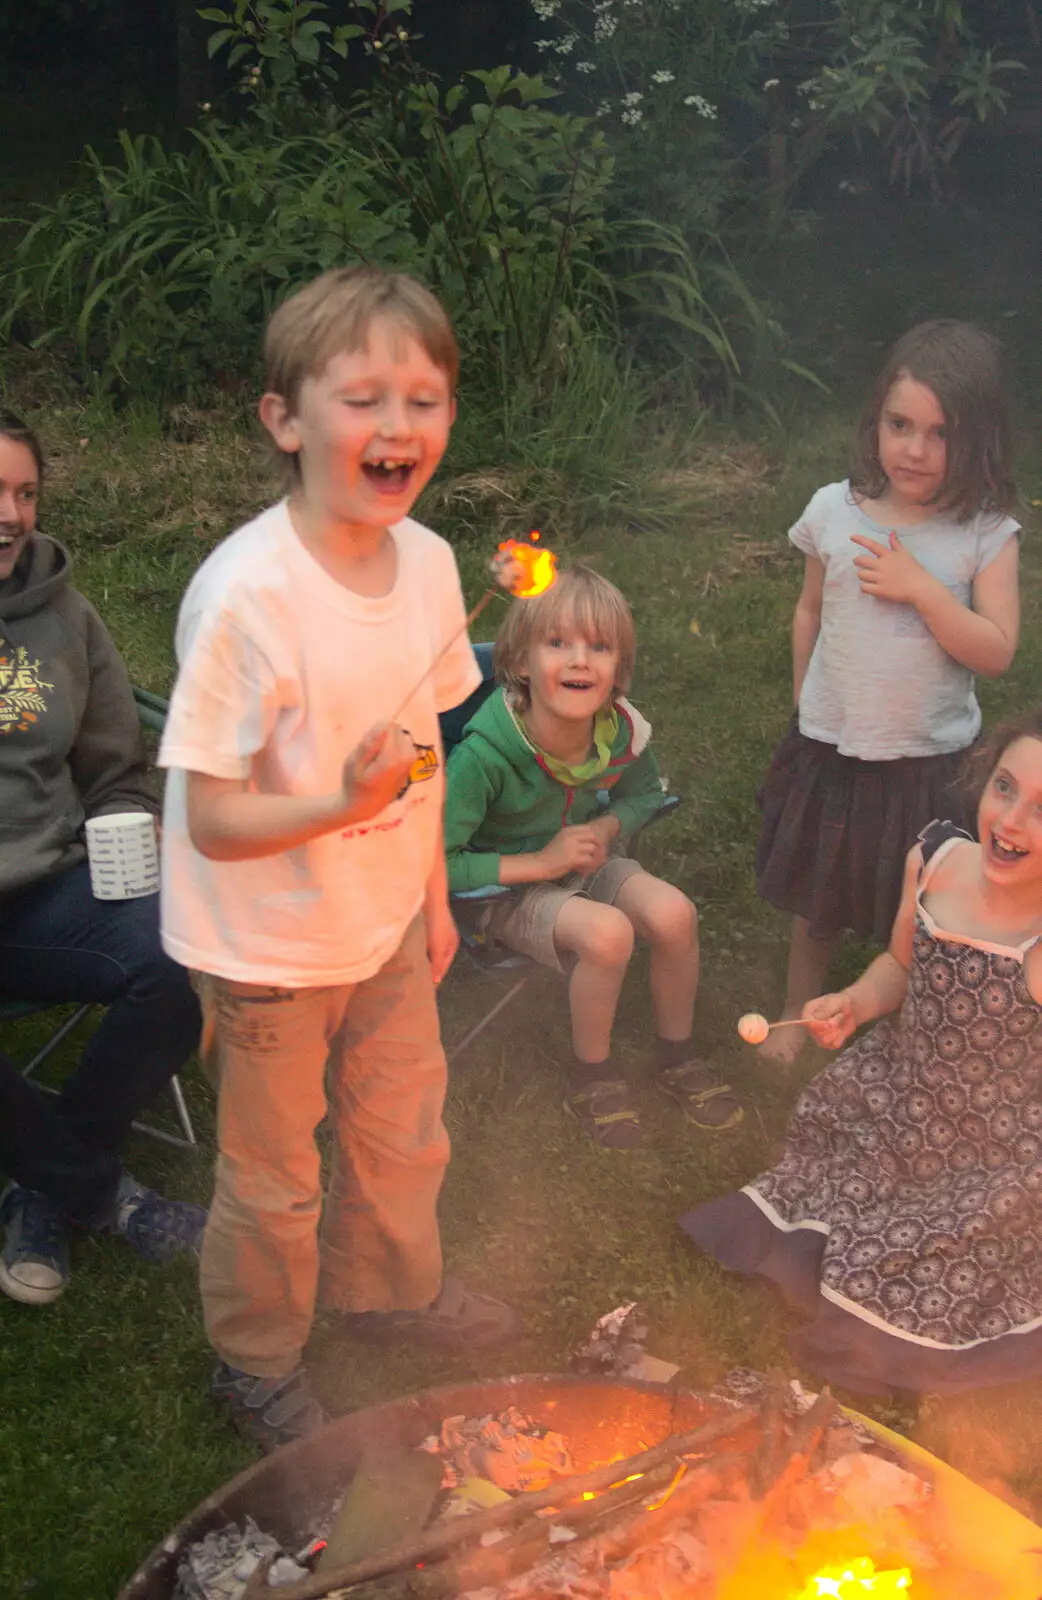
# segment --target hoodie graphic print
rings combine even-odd
[[[21,890],[85,859],[84,824],[88,817],[122,811],[157,811],[145,778],[146,756],[130,682],[114,644],[92,605],[68,583],[72,563],[66,551],[51,538],[35,532],[10,578],[0,584],[0,896]]]

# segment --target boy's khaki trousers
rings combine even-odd
[[[442,1115],[447,1075],[422,917],[412,923],[399,949],[374,976],[356,985],[288,990],[200,975],[207,1066],[215,1069],[219,1087],[216,1189],[202,1248],[201,1285],[206,1330],[215,1349],[228,1364],[260,1377],[279,1377],[295,1369],[309,1334],[316,1301],[346,1311],[414,1309],[430,1303],[440,1291],[443,1266],[435,1205],[450,1152]],[[327,1076],[334,1164],[319,1238],[322,1202],[316,1130],[327,1110]]]

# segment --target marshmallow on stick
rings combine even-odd
[[[510,539],[501,543],[488,565],[496,583],[487,589],[460,627],[446,642],[388,720],[394,724],[404,708],[462,634],[466,632],[492,599],[506,591],[518,599],[528,599],[543,593],[552,586],[556,579],[557,557],[548,549],[535,546],[541,535],[535,529],[527,542]]]
[[[784,1019],[770,1024],[763,1015],[756,1013],[743,1014],[737,1024],[737,1031],[744,1041],[752,1045],[759,1045],[765,1042],[771,1029],[783,1026],[804,1026],[802,1019]]]

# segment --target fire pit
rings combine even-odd
[[[335,1421],[317,1435],[262,1460],[203,1502],[156,1548],[121,1593],[118,1600],[172,1600],[182,1555],[209,1533],[250,1518],[289,1551],[301,1549],[321,1520],[330,1516],[366,1451],[377,1445],[413,1449],[451,1417],[477,1417],[517,1409],[539,1427],[561,1435],[567,1443],[573,1472],[579,1474],[639,1453],[726,1416],[726,1405],[709,1397],[647,1385],[577,1377],[529,1376],[442,1388],[363,1409]],[[965,1600],[1038,1600],[1042,1593],[1042,1530],[904,1440],[869,1424],[903,1463],[933,1484],[935,1503],[934,1526],[942,1535],[948,1568],[966,1575]],[[734,1600],[776,1600],[759,1589],[734,1592]],[[932,1584],[909,1590],[909,1600],[931,1600]],[[847,1592],[823,1587],[820,1594]],[[634,1600],[647,1600],[634,1589]]]

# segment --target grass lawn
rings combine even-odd
[[[1007,299],[1025,322],[1025,279],[998,248],[934,281],[942,223],[922,221],[923,251],[888,276],[888,238],[869,230],[806,286],[801,359],[811,353],[835,385],[834,399],[797,397],[786,412],[786,428],[760,437],[703,434],[695,448],[677,449],[675,490],[687,506],[665,533],[609,525],[552,530],[562,552],[587,556],[623,587],[635,608],[641,649],[634,698],[654,723],[656,746],[683,810],[646,841],[648,866],[684,886],[700,904],[704,955],[697,1038],[737,1085],[747,1119],[737,1132],[714,1136],[686,1128],[645,1095],[650,1138],[646,1150],[611,1154],[589,1145],[562,1111],[562,1068],[569,1057],[565,995],[553,977],[538,977],[453,1068],[448,1116],[455,1152],[442,1204],[446,1253],[453,1271],[524,1309],[525,1335],[517,1349],[472,1363],[356,1349],[320,1320],[309,1355],[319,1393],[333,1411],[468,1375],[558,1369],[594,1320],[617,1303],[639,1297],[650,1310],[652,1351],[680,1362],[695,1387],[740,1364],[791,1367],[786,1314],[773,1298],[722,1273],[683,1244],[674,1218],[693,1203],[743,1182],[771,1161],[799,1086],[823,1059],[810,1054],[789,1077],[767,1076],[738,1041],[733,1026],[740,1012],[776,1012],[781,993],[786,922],[755,899],[750,863],[756,833],[754,790],[790,708],[788,624],[799,578],[784,532],[817,486],[840,475],[864,367],[876,364],[877,346],[919,314],[969,310],[987,278],[992,317]],[[152,1543],[212,1488],[253,1458],[214,1411],[206,1394],[209,1362],[192,1270],[140,1264],[118,1241],[78,1240],[68,1295],[45,1312],[0,1300],[0,1596],[100,1600],[115,1593]],[[53,458],[43,524],[73,549],[79,582],[111,625],[134,679],[162,692],[173,676],[170,641],[179,595],[199,558],[273,494],[265,453],[241,417],[180,412],[164,421],[125,412],[119,417],[49,394],[40,379],[16,385],[8,397],[34,409]],[[874,1408],[980,1475],[1001,1477],[1042,1506],[1030,1442],[1040,1413],[1033,1389],[941,1406]],[[438,527],[467,523],[489,529],[459,548],[466,591],[475,598],[493,544],[498,490],[458,482],[459,459],[448,458],[425,512]],[[1013,670],[981,691],[987,719],[1039,698],[1041,567],[1028,506],[1022,645]],[[206,1201],[212,1148],[212,1097],[195,1070],[185,1085],[208,1148],[200,1160],[138,1140],[128,1155],[135,1173],[171,1192]],[[460,963],[444,985],[443,1025],[447,1045],[458,1039],[500,992]],[[618,1027],[620,1056],[638,1077],[646,1073],[651,1031],[644,968],[637,958]],[[1042,502],[1042,455],[1028,438],[1021,458],[1025,502]],[[857,971],[865,951],[843,952],[844,971]],[[864,248],[873,277],[850,263]],[[18,1030],[15,1048],[31,1042],[33,1025]]]

